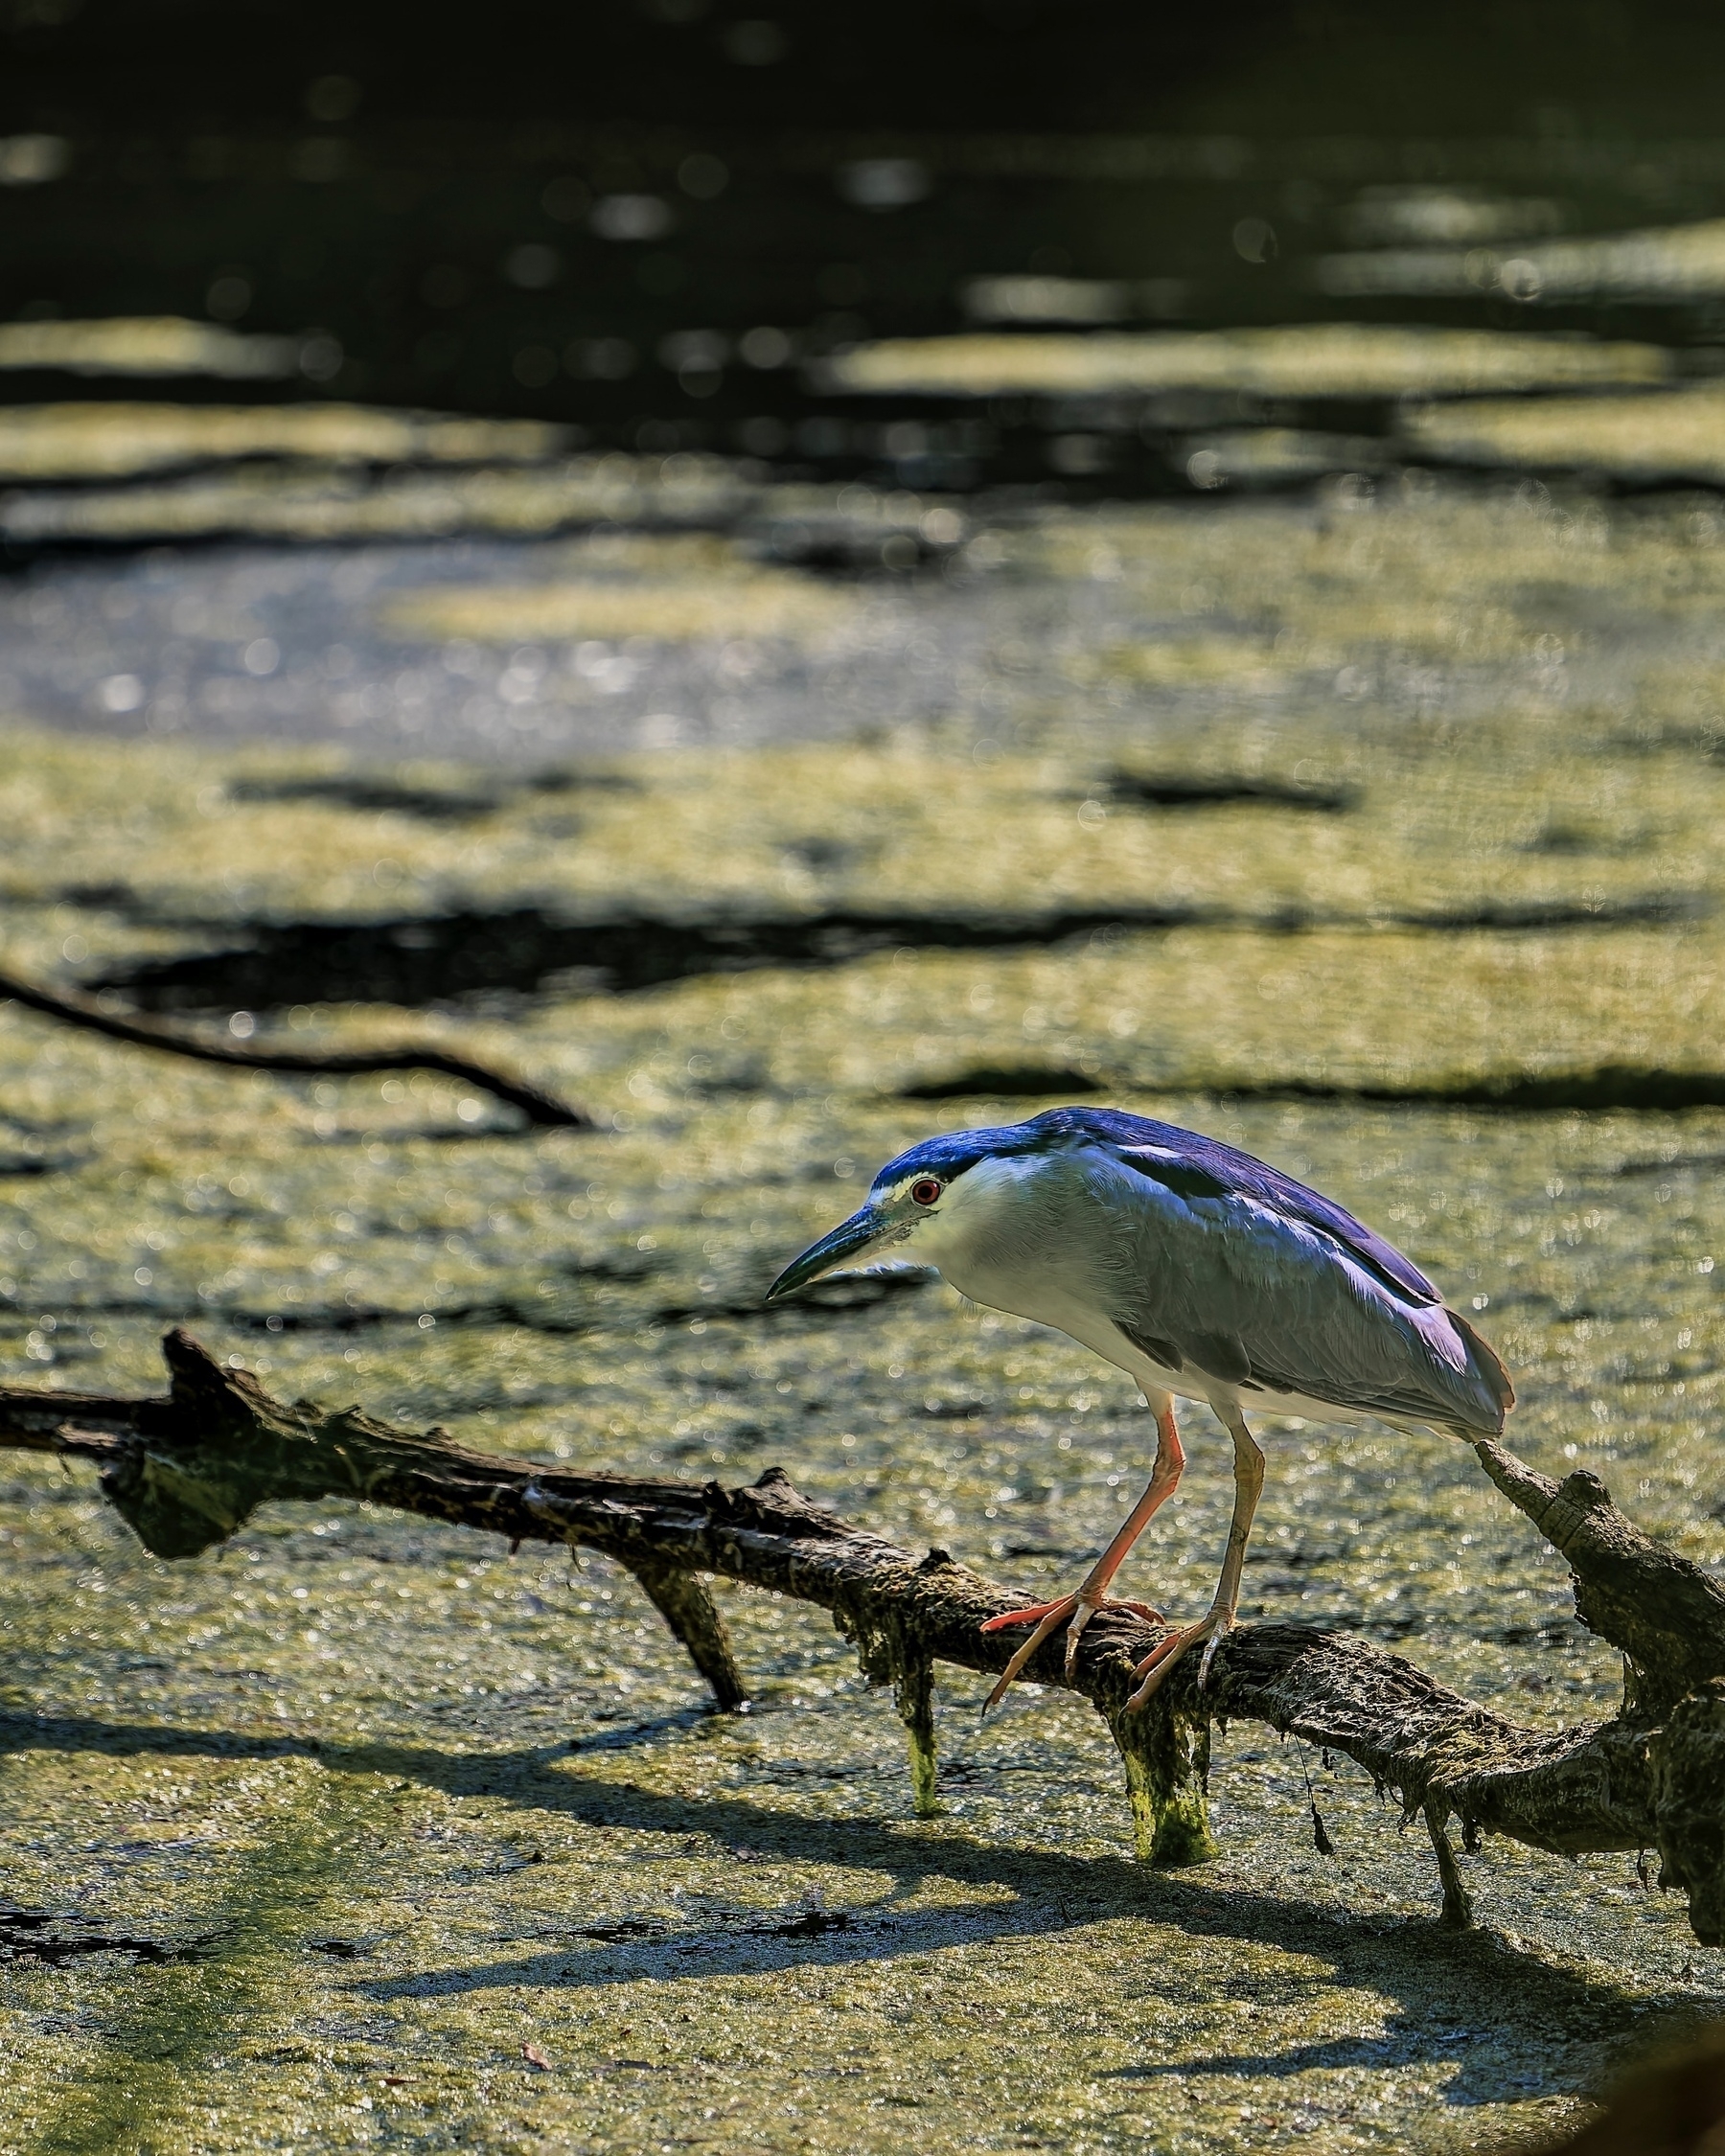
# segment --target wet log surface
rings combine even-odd
[[[1582,1621],[1626,1656],[1626,1708],[1614,1722],[1555,1732],[1524,1728],[1449,1689],[1406,1659],[1346,1635],[1276,1622],[1243,1626],[1225,1641],[1205,1691],[1188,1661],[1142,1715],[1125,1713],[1133,1665],[1161,1631],[1129,1614],[1104,1613],[1087,1631],[1070,1681],[1055,1640],[1030,1666],[1035,1681],[1076,1690],[1103,1714],[1124,1757],[1140,1854],[1164,1865],[1198,1861],[1214,1852],[1203,1801],[1210,1721],[1254,1720],[1351,1758],[1430,1826],[1451,1924],[1470,1918],[1445,1823],[1456,1817],[1470,1846],[1488,1831],[1559,1853],[1657,1847],[1668,1885],[1687,1890],[1695,1936],[1713,1945],[1725,1937],[1725,1594],[1702,1571],[1650,1540],[1616,1510],[1598,1479],[1580,1471],[1556,1485],[1489,1441],[1476,1448],[1490,1478],[1571,1562]],[[100,1467],[104,1494],[155,1556],[187,1560],[224,1542],[265,1502],[347,1497],[507,1537],[590,1547],[632,1571],[726,1711],[742,1708],[748,1690],[703,1575],[718,1575],[820,1605],[854,1642],[869,1678],[891,1685],[908,1734],[917,1807],[933,1805],[936,1763],[929,1677],[936,1661],[989,1674],[1002,1668],[1015,1640],[980,1626],[1024,1599],[935,1548],[921,1558],[807,1502],[777,1468],[748,1488],[561,1471],[461,1448],[441,1429],[412,1434],[351,1410],[276,1402],[250,1374],[222,1365],[183,1330],[163,1340],[172,1385],[167,1396],[137,1399],[0,1388],[0,1445],[86,1458]]]

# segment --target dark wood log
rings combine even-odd
[[[1027,1674],[1088,1699],[1105,1718],[1123,1755],[1139,1852],[1157,1864],[1194,1863],[1214,1852],[1203,1798],[1211,1723],[1252,1719],[1352,1758],[1431,1830],[1450,1923],[1467,1922],[1467,1899],[1446,1824],[1459,1818],[1469,1848],[1487,1831],[1560,1853],[1658,1847],[1667,1884],[1687,1890],[1695,1936],[1711,1945],[1725,1940],[1725,1594],[1697,1568],[1642,1535],[1591,1475],[1552,1484],[1494,1444],[1480,1444],[1486,1473],[1572,1562],[1582,1617],[1629,1656],[1628,1705],[1613,1722],[1558,1732],[1529,1730],[1456,1693],[1405,1659],[1353,1637],[1277,1622],[1243,1626],[1223,1642],[1206,1690],[1191,1657],[1141,1714],[1127,1713],[1133,1668],[1162,1630],[1124,1612],[1105,1612],[1088,1628],[1070,1681],[1057,1639],[1042,1650]],[[821,1605],[857,1647],[865,1674],[892,1686],[908,1735],[916,1807],[936,1802],[932,1673],[936,1662],[997,1675],[1014,1647],[1013,1634],[984,1634],[982,1621],[1027,1601],[935,1548],[919,1557],[809,1502],[777,1468],[748,1488],[568,1471],[463,1449],[442,1429],[409,1433],[350,1409],[276,1402],[250,1374],[221,1365],[184,1331],[164,1340],[169,1394],[140,1400],[0,1388],[0,1444],[91,1459],[109,1500],[157,1556],[186,1560],[221,1543],[264,1502],[342,1496],[507,1537],[586,1546],[631,1570],[726,1709],[747,1696],[707,1577],[716,1575]]]
[[[439,1072],[486,1092],[517,1109],[532,1126],[594,1129],[591,1116],[536,1087],[466,1058],[428,1044],[371,1050],[304,1051],[243,1047],[236,1043],[214,1040],[134,1015],[107,1012],[87,997],[50,990],[0,971],[0,1002],[9,999],[61,1021],[118,1041],[227,1067],[323,1077],[421,1069]]]
[[[1660,1719],[1680,1700],[1725,1670],[1725,1591],[1697,1567],[1651,1540],[1613,1507],[1605,1483],[1588,1470],[1575,1470],[1559,1484],[1527,1466],[1489,1439],[1475,1446],[1487,1474],[1571,1564],[1578,1614],[1588,1628],[1622,1650],[1630,1664],[1632,1705],[1647,1719]]]

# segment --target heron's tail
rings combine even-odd
[[[1471,1372],[1478,1380],[1484,1391],[1496,1405],[1493,1434],[1501,1433],[1506,1413],[1515,1404],[1515,1393],[1508,1374],[1497,1353],[1465,1319],[1453,1311],[1445,1312],[1466,1350]]]

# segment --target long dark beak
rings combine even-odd
[[[765,1300],[769,1303],[784,1298],[868,1250],[886,1232],[886,1224],[872,1205],[865,1205],[807,1250],[782,1272],[768,1290]]]

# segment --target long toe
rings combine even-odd
[[[1144,1680],[1127,1701],[1126,1712],[1140,1712],[1188,1649],[1201,1641],[1209,1641],[1200,1676],[1200,1686],[1208,1675],[1217,1642],[1232,1626],[1232,1620],[1226,1611],[1212,1609],[1202,1620],[1173,1632],[1157,1645],[1135,1668],[1132,1674]]]
[[[999,1703],[1042,1644],[1078,1604],[1074,1594],[1045,1607],[1033,1633],[1014,1653],[984,1704],[982,1710],[984,1716]],[[986,1620],[981,1629],[987,1631],[1004,1628],[1002,1619]],[[1012,1614],[1015,1621],[1024,1621],[1035,1615],[1035,1611]]]
[[[1081,1591],[1076,1597],[1076,1605],[1067,1630],[1064,1662],[1064,1674],[1069,1683],[1072,1680],[1079,1644],[1085,1628],[1101,1604],[1097,1601],[1087,1597]]]
[[[1201,1692],[1206,1688],[1218,1648],[1227,1635],[1233,1627],[1233,1619],[1229,1617],[1215,1628],[1206,1643],[1198,1678],[1198,1687]]]
[[[1056,1600],[1001,1614],[983,1621],[979,1629],[985,1634],[1027,1624],[1034,1624],[1057,1613],[1063,1613],[1074,1605],[1077,1596],[1070,1594]]]
[[[1066,1641],[1064,1669],[1067,1682],[1072,1681],[1082,1634],[1097,1611],[1126,1611],[1150,1622],[1165,1623],[1162,1612],[1143,1602],[1112,1599],[1103,1592],[1088,1592],[1083,1588],[1056,1600],[1004,1613],[984,1620],[979,1629],[986,1634],[1027,1625],[1036,1627],[1029,1638],[1016,1650],[981,1709],[985,1715],[998,1704],[1044,1642],[1062,1622],[1070,1619]],[[1144,1663],[1133,1674],[1141,1675],[1150,1664]]]
[[[1105,1594],[1089,1595],[1081,1589],[1075,1597],[1076,1606],[1067,1632],[1065,1651],[1065,1675],[1069,1683],[1073,1679],[1081,1637],[1092,1618],[1099,1612],[1127,1612],[1148,1621],[1160,1624],[1167,1622],[1162,1613],[1152,1606],[1140,1601],[1112,1598]]]

